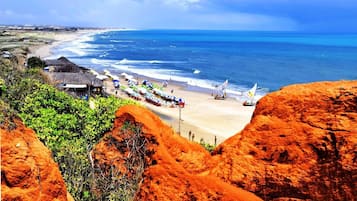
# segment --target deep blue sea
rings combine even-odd
[[[331,80],[357,80],[357,34],[323,34],[284,32],[257,32],[223,31],[183,30],[122,30],[104,32],[93,35],[86,35],[78,40],[63,44],[54,51],[54,57],[65,56],[81,65],[93,68],[99,71],[106,69],[116,73],[124,72],[134,73],[158,79],[179,81],[189,85],[210,88],[229,79],[229,91],[244,91],[258,83],[258,94],[276,90],[283,86],[296,83]]]

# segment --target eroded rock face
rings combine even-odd
[[[300,200],[357,200],[357,194],[357,85],[357,81],[342,81],[338,82],[324,82],[289,86],[268,95],[259,101],[250,124],[240,133],[232,137],[220,145],[214,152],[210,173],[236,186],[255,193],[264,199],[273,200],[286,200],[291,199]]]
[[[243,190],[223,181],[212,175],[208,175],[208,163],[211,157],[207,151],[198,144],[190,142],[176,134],[154,114],[146,109],[136,106],[126,106],[121,108],[117,112],[113,130],[106,134],[101,141],[95,148],[92,153],[93,159],[95,165],[103,168],[114,167],[122,173],[126,173],[131,177],[132,169],[136,170],[143,168],[142,178],[141,183],[135,197],[136,200],[230,200],[234,201],[245,200],[262,200],[253,194]],[[132,157],[135,151],[127,147],[128,137],[126,131],[129,124],[141,128],[141,140],[139,144],[144,146],[138,146],[139,152],[145,152],[142,165],[126,166],[128,161],[134,161]]]
[[[58,167],[51,157],[51,153],[39,140],[36,136],[33,130],[25,127],[21,121],[16,120],[16,129],[10,131],[6,128],[0,128],[1,138],[1,198],[5,201],[16,200],[27,201],[40,200],[47,201],[52,200],[63,201],[72,200],[72,197],[68,193],[68,198],[65,184]]]
[[[127,126],[128,122],[141,128],[141,134],[145,149],[141,149],[143,161],[142,165],[132,167],[132,169],[142,168],[142,179],[136,195],[136,200],[260,200],[248,191],[252,192],[266,200],[355,200],[357,196],[356,192],[357,170],[356,162],[357,156],[357,81],[342,82],[326,82],[288,86],[279,91],[270,94],[259,101],[250,124],[241,132],[222,143],[214,152],[212,156],[198,144],[190,142],[176,134],[155,115],[146,109],[134,106],[126,106],[117,111],[113,130],[107,134],[95,148],[92,155],[96,166],[103,167],[113,167],[120,172],[130,172],[125,165],[132,153],[126,145],[130,137],[122,129]]]

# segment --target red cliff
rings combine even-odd
[[[296,85],[289,86],[268,95],[259,101],[250,124],[241,132],[222,143],[211,155],[198,144],[190,142],[176,134],[155,115],[146,109],[135,106],[128,106],[120,108],[117,112],[113,130],[107,133],[93,151],[93,159],[95,166],[109,170],[113,168],[117,170],[117,175],[127,174],[127,178],[136,178],[140,185],[136,195],[136,200],[260,200],[251,191],[265,200],[356,200],[357,156],[357,81],[342,81],[340,82],[326,82]],[[139,176],[134,172],[140,172]]]
[[[207,164],[211,157],[207,151],[198,144],[190,142],[176,134],[155,115],[146,109],[135,106],[127,106],[120,108],[117,112],[113,130],[106,134],[93,151],[94,163],[103,168],[114,167],[122,173],[131,174],[131,169],[137,170],[142,168],[142,180],[138,191],[136,195],[136,200],[225,200],[239,201],[240,200],[247,200],[251,201],[262,200],[251,193],[224,182],[216,177],[207,175]],[[141,142],[134,149],[127,146],[134,142],[127,139],[133,139],[134,131],[127,137],[127,131],[130,125],[134,125],[135,128],[141,128],[139,138],[134,138]],[[131,161],[139,160],[143,158],[142,165]],[[139,157],[135,158],[135,153],[139,153]],[[130,160],[132,165],[128,165],[128,160]],[[145,152],[141,156],[139,152]]]
[[[255,193],[264,199],[271,200],[297,199],[308,200],[357,200],[357,194],[357,108],[357,81],[341,81],[339,82],[324,82],[289,86],[266,96],[259,101],[250,124],[240,133],[232,137],[219,146],[214,153],[211,173],[236,186]]]
[[[57,164],[52,160],[50,151],[42,144],[36,136],[33,130],[27,128],[18,120],[16,121],[16,129],[12,130],[8,130],[7,128],[0,128],[1,138],[1,199],[5,201],[17,200],[26,201],[40,200],[45,201],[53,200],[62,201],[72,200],[69,194],[67,200],[67,194],[66,187],[61,175]]]

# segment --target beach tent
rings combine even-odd
[[[140,87],[139,86],[138,91],[140,94],[145,95],[147,93],[147,89],[143,88],[144,87]]]
[[[147,80],[144,80],[142,83],[143,85],[149,87],[151,89],[153,89],[153,87],[152,83]]]
[[[124,91],[128,94],[130,94],[134,93],[133,89],[130,88],[126,88]]]
[[[136,79],[130,78],[132,79],[127,79],[128,83],[131,84],[138,85],[138,81]]]
[[[116,89],[120,87],[120,83],[119,80],[113,80],[113,84]]]
[[[161,96],[163,93],[160,89],[154,88],[156,89],[153,89],[154,94]]]

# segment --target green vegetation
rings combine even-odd
[[[30,57],[27,62],[28,69],[29,68],[41,68],[45,67],[45,62],[40,59],[41,58],[35,57]]]
[[[200,141],[200,145],[204,147],[205,149],[211,153],[215,148],[216,146],[205,142],[203,138],[201,138]]]
[[[107,98],[100,97],[92,100],[95,106],[92,110],[88,102],[80,99],[76,99],[65,93],[59,91],[53,87],[48,85],[41,85],[39,89],[28,95],[25,99],[23,107],[20,110],[20,115],[26,125],[35,130],[38,136],[52,151],[55,161],[59,163],[60,169],[65,180],[69,191],[76,200],[91,200],[90,187],[93,181],[90,176],[92,171],[89,159],[89,153],[105,132],[109,130],[113,125],[114,113],[117,108],[123,105],[136,103],[132,101],[119,99],[111,96]]]
[[[129,104],[139,104],[131,100],[118,99],[112,96],[107,98],[101,97],[91,99],[88,101],[77,99],[63,92],[59,91],[51,85],[45,84],[45,77],[42,76],[41,69],[36,68],[32,68],[24,70],[17,70],[16,65],[13,61],[6,59],[0,59],[0,75],[1,103],[0,125],[12,129],[14,126],[14,120],[17,115],[21,117],[24,123],[29,127],[35,130],[39,138],[52,152],[54,160],[59,164],[60,170],[65,181],[68,190],[75,200],[97,200],[96,195],[93,195],[91,187],[96,182],[93,173],[94,171],[89,158],[89,153],[105,132],[109,130],[113,126],[114,113],[117,108]]]

